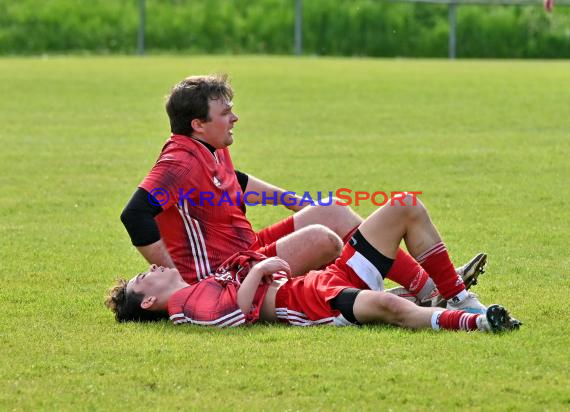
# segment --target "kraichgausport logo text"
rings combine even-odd
[[[407,194],[412,197],[414,207],[417,203],[417,196],[422,194],[422,191],[377,191],[373,192],[363,191],[356,191],[346,188],[340,188],[335,191],[323,192],[319,191],[314,195],[307,191],[298,193],[290,191],[280,193],[276,191],[268,192],[247,191],[242,193],[241,191],[216,193],[208,191],[199,191],[195,189],[188,189],[178,188],[178,203],[181,207],[186,201],[189,206],[238,206],[245,205],[249,206],[266,205],[305,206],[312,205],[329,206],[334,204],[342,206],[349,206],[353,204],[358,207],[362,201],[370,201],[376,206],[382,206],[390,202],[391,206],[397,203],[404,205],[404,199]],[[149,192],[149,200],[153,205],[164,206],[169,202],[171,196],[167,190],[160,188],[155,188]]]

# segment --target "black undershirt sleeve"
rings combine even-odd
[[[125,207],[121,214],[121,220],[129,235],[134,246],[147,246],[160,240],[161,236],[157,225],[154,219],[155,216],[162,212],[162,207],[152,204],[149,200],[149,193],[145,190],[141,188],[137,189]]]
[[[239,184],[242,190],[242,192],[245,192],[249,178],[249,176],[248,175],[237,170],[235,170],[235,173]]]

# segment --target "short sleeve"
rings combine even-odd
[[[180,191],[185,191],[185,188],[196,187],[192,179],[192,162],[183,162],[169,159],[165,160],[160,158],[139,186],[153,196],[154,200],[150,199],[152,203],[162,207],[164,211],[177,204],[180,196]]]

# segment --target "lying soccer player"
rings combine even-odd
[[[122,280],[110,292],[106,303],[114,312],[118,321],[158,319],[168,313],[175,324],[188,323],[223,327],[255,322],[259,320],[271,322],[279,321],[301,326],[326,324],[347,325],[374,323],[386,323],[414,329],[424,328],[493,331],[516,329],[522,324],[509,316],[507,310],[497,304],[486,309],[473,294],[466,292],[464,283],[456,273],[445,247],[424,206],[418,199],[405,195],[400,200],[382,207],[364,221],[336,261],[325,269],[291,279],[285,277],[290,271],[288,264],[279,258],[268,258],[252,252],[237,254],[218,270],[217,274],[191,286],[184,281],[177,270],[152,266],[149,272],[136,276],[128,282]],[[403,298],[383,292],[383,280],[398,267],[409,269],[409,265],[416,265],[420,270],[414,279],[397,279],[405,288],[411,280],[421,287],[428,282],[428,272],[443,297],[448,300],[447,309],[420,307]],[[398,247],[403,238],[410,252],[421,264],[407,255],[402,255]],[[465,310],[482,311],[486,313],[470,313]]]

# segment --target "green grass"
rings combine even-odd
[[[382,410],[567,410],[570,406],[568,298],[570,292],[568,244],[569,224],[570,118],[568,114],[570,63],[562,62],[302,59],[257,57],[157,58],[65,58],[0,60],[0,271],[2,316],[0,320],[0,410],[120,410],[147,409],[240,410],[359,409]],[[168,325],[117,325],[102,304],[105,291],[117,275],[131,276],[146,266],[131,244],[118,218],[124,204],[152,164],[169,132],[162,101],[170,86],[188,74],[227,70],[233,78],[238,123],[233,154],[237,168],[293,190],[419,190],[458,264],[482,249],[490,254],[488,270],[476,289],[485,303],[501,302],[526,324],[520,332],[498,336],[460,333],[410,332],[389,327],[299,329],[269,326],[223,331]],[[249,216],[258,229],[287,215],[280,207],[250,208]],[[364,216],[375,208],[366,202],[355,209]]]

